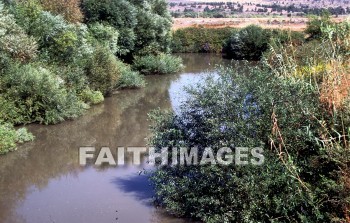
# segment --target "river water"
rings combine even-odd
[[[36,141],[20,145],[16,151],[0,157],[0,223],[20,223],[24,222],[33,223],[132,223],[150,222],[177,223],[189,222],[188,220],[175,218],[154,207],[152,203],[153,192],[146,176],[138,173],[143,167],[127,165],[122,167],[101,167],[91,166],[83,167],[79,165],[78,151],[80,146],[93,146],[97,148],[104,146],[112,148],[134,146],[146,146],[146,139],[150,136],[149,128],[148,113],[155,109],[177,109],[184,95],[182,87],[198,82],[204,78],[206,71],[215,72],[215,64],[224,64],[228,63],[219,56],[207,54],[180,55],[184,60],[186,67],[184,71],[176,75],[153,76],[146,77],[147,83],[146,88],[135,90],[123,90],[106,99],[104,103],[93,107],[78,119],[50,126],[33,124],[26,127],[36,136]]]

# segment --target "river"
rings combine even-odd
[[[154,207],[152,203],[153,192],[146,176],[138,173],[143,167],[127,165],[122,167],[101,167],[91,166],[83,167],[79,165],[78,151],[80,146],[93,146],[97,148],[104,146],[115,148],[119,146],[146,146],[146,141],[150,134],[149,129],[148,113],[155,109],[177,109],[184,95],[183,90],[184,86],[195,83],[203,79],[206,71],[215,72],[215,64],[227,64],[220,56],[207,54],[180,55],[184,60],[186,67],[184,71],[178,74],[146,77],[147,84],[146,88],[135,90],[123,90],[108,98],[102,104],[94,106],[82,116],[74,120],[48,126],[33,124],[26,126],[36,137],[35,141],[18,146],[18,150],[0,157],[0,222],[9,223],[98,223],[141,223],[145,222],[180,223],[189,222],[189,220],[175,218]]]

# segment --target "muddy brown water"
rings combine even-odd
[[[147,180],[147,176],[138,173],[143,167],[127,165],[122,167],[102,167],[91,166],[83,167],[79,165],[78,152],[80,146],[94,146],[98,148],[104,146],[115,148],[119,146],[146,146],[146,138],[150,135],[149,128],[148,113],[155,109],[175,109],[179,106],[183,92],[183,86],[195,83],[203,79],[206,71],[215,72],[215,64],[228,64],[219,56],[204,54],[181,55],[187,68],[182,72],[174,75],[154,76],[146,76],[147,84],[146,88],[135,90],[124,90],[111,97],[107,98],[104,103],[93,107],[81,117],[75,120],[49,126],[33,124],[26,127],[36,136],[36,141],[20,145],[16,151],[0,157],[0,223],[97,223],[136,223],[143,222],[182,223],[190,220],[176,218],[166,214],[163,210],[155,208],[152,202],[153,191]]]

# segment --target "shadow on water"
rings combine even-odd
[[[116,178],[112,180],[112,182],[117,188],[121,190],[125,193],[132,196],[138,200],[145,202],[149,205],[153,205],[149,202],[153,199],[154,193],[151,186],[147,175],[134,175],[126,178]]]

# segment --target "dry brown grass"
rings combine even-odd
[[[237,28],[241,28],[245,27],[249,25],[258,25],[264,28],[275,29],[286,29],[294,31],[304,31],[307,25],[308,18],[300,17],[296,17],[290,18],[286,17],[276,18],[271,18],[265,17],[267,18],[173,18],[173,30],[190,27],[195,27],[202,26],[208,28],[219,28],[228,27]],[[332,19],[336,22],[340,22],[345,20],[345,16],[344,18],[338,18]]]
[[[328,70],[325,76],[321,85],[320,99],[322,103],[326,105],[328,110],[331,112],[335,109],[339,109],[343,108],[346,102],[349,98],[350,84],[350,72],[349,65],[350,61],[348,59],[346,62],[332,61],[330,63],[330,70]]]

